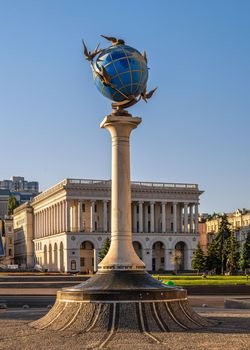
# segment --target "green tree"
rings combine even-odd
[[[230,236],[227,238],[226,243],[226,249],[227,259],[226,263],[227,271],[231,274],[233,274],[237,270],[239,263],[239,245],[237,241],[234,233],[232,232]]]
[[[220,263],[220,271],[223,276],[226,270],[227,258],[227,253],[226,240],[231,236],[231,232],[230,225],[227,218],[226,214],[225,214],[221,216],[221,220],[219,226],[218,232],[215,238],[217,244],[218,250],[218,255]]]
[[[246,273],[246,269],[249,269],[250,267],[250,233],[248,233],[246,240],[246,241],[243,245],[241,249],[240,256],[239,264],[241,269]]]
[[[13,196],[10,196],[8,202],[8,214],[11,215],[13,214],[14,209],[18,207],[19,206],[19,202],[15,199],[17,198]]]
[[[110,238],[106,238],[104,242],[101,250],[99,254],[99,260],[102,261],[108,252],[110,247],[111,242]]]
[[[209,245],[207,254],[206,265],[207,270],[213,270],[217,273],[220,273],[221,269],[221,263],[219,255],[219,250],[218,243],[216,240],[216,238],[213,238],[213,239]]]
[[[192,268],[198,272],[203,271],[206,269],[206,258],[203,251],[200,246],[200,243],[198,243],[198,245],[194,255],[193,254],[192,264]]]

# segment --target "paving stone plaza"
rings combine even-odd
[[[104,349],[121,350],[154,349],[199,350],[203,350],[207,349],[212,350],[222,349],[233,350],[248,350],[250,347],[250,319],[248,310],[224,310],[221,308],[209,309],[196,309],[204,317],[220,322],[217,326],[208,330],[201,330],[181,332],[172,332],[164,333],[154,332],[151,334],[159,340],[158,344],[153,340],[143,334],[130,332],[129,326],[112,335]],[[0,310],[0,350],[19,350],[23,349],[28,350],[41,350],[48,349],[52,350],[85,349],[95,349],[100,339],[106,339],[108,334],[105,332],[100,332],[97,325],[93,332],[81,334],[80,330],[77,334],[70,334],[66,331],[55,332],[46,330],[41,330],[31,329],[28,325],[30,322],[43,316],[48,311],[45,309],[31,309],[27,310],[19,309]]]

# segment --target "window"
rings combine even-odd
[[[77,261],[73,260],[71,262],[71,270],[76,270],[76,262]]]
[[[97,222],[95,220],[95,231],[97,231]]]
[[[150,214],[150,209],[151,209],[149,205],[148,207],[148,214]]]
[[[164,264],[165,261],[164,257],[161,257],[161,264]]]
[[[139,232],[139,222],[137,222],[137,232]]]
[[[12,256],[12,251],[13,250],[9,249],[9,256]]]
[[[86,204],[82,203],[82,211],[85,212],[85,205]]]
[[[173,225],[173,222],[171,222],[171,229],[172,233],[174,229]]]
[[[81,267],[85,266],[85,261],[84,257],[81,257],[80,260],[80,265]]]
[[[151,232],[151,224],[149,220],[148,223],[148,232]]]
[[[173,206],[171,204],[171,214],[173,214]]]

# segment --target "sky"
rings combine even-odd
[[[131,114],[142,117],[142,123],[133,133],[131,139],[131,180],[188,183],[197,183],[204,192],[200,199],[200,211],[208,213],[233,211],[239,208],[250,208],[250,24],[250,0],[154,0],[120,1],[46,0],[0,0],[0,124],[1,146],[0,179],[8,179],[14,175],[23,176],[29,180],[38,180],[42,191],[65,178],[111,179],[111,147],[109,134],[99,126],[103,118],[112,111],[110,101],[100,94],[94,85],[89,65],[83,58],[81,39],[85,40],[90,50],[100,41],[102,48],[109,45],[99,34],[111,35],[124,39],[127,44],[141,51],[147,50],[149,70],[148,89],[158,87],[157,91],[147,104],[143,101],[129,109]]]

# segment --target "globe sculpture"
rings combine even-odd
[[[144,263],[135,252],[132,242],[131,213],[130,149],[130,134],[141,122],[141,118],[132,116],[122,108],[131,106],[141,99],[148,100],[156,89],[147,94],[146,89],[148,73],[146,54],[141,55],[138,51],[126,45],[122,39],[104,37],[112,42],[112,46],[102,51],[98,46],[93,52],[89,52],[84,43],[84,51],[93,71],[95,83],[102,94],[112,100],[113,112],[105,117],[100,126],[110,132],[112,144],[111,230],[111,243],[109,251],[104,258],[98,265],[98,271],[93,277],[78,285],[58,291],[56,303],[46,316],[32,323],[33,327],[42,330],[46,329],[67,332],[79,337],[79,342],[84,340],[85,348],[92,349],[112,349],[114,344],[122,340],[128,345],[134,337],[135,332],[142,349],[141,340],[151,344],[161,344],[164,348],[163,332],[199,329],[214,323],[203,318],[190,309],[187,299],[187,292],[183,288],[165,284],[153,278],[145,269]]]
[[[148,77],[147,57],[145,52],[142,54],[137,50],[125,44],[124,40],[103,36],[105,38],[112,41],[112,45],[106,49],[99,49],[99,45],[93,52],[89,52],[84,42],[83,41],[85,57],[90,62],[93,73],[95,84],[102,95],[113,101],[112,107],[117,110],[131,106],[136,103],[141,99],[146,101],[152,96],[156,89],[154,89],[148,93],[146,92],[146,88]]]

